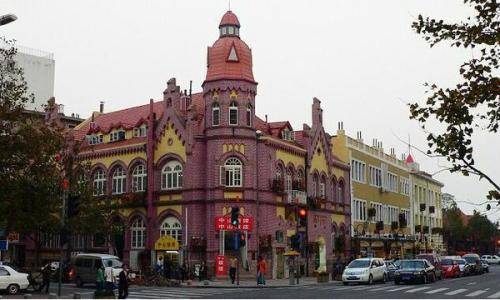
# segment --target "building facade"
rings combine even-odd
[[[410,256],[414,253],[415,239],[412,233],[411,225],[413,221],[410,185],[410,173],[407,163],[403,160],[397,158],[393,148],[390,154],[385,153],[381,142],[374,140],[372,146],[365,144],[359,131],[356,139],[346,135],[342,123],[339,123],[339,129],[336,135],[332,137],[333,151],[343,161],[349,162],[351,169],[351,195],[352,225],[351,230],[353,254],[357,256],[396,257],[403,257]]]
[[[75,251],[110,252],[119,256],[135,270],[142,264],[154,264],[159,257],[169,257],[173,262],[192,265],[207,262],[209,274],[214,274],[216,261],[222,255],[227,258],[237,256],[243,269],[254,275],[257,258],[261,255],[266,259],[274,278],[285,278],[288,273],[285,252],[291,249],[292,239],[300,241],[300,264],[304,273],[327,271],[331,268],[331,259],[350,254],[350,185],[349,166],[333,154],[330,135],[323,129],[323,113],[320,100],[314,98],[312,104],[312,123],[298,130],[293,129],[288,121],[269,122],[254,115],[257,102],[257,83],[253,77],[251,49],[240,37],[240,24],[235,14],[228,10],[219,24],[219,37],[207,51],[207,72],[200,93],[180,89],[174,78],[169,80],[160,101],[150,100],[149,104],[106,113],[101,109],[74,129],[74,138],[83,142],[78,159],[90,162],[91,170],[88,177],[96,198],[112,201],[120,207],[109,222],[115,228],[122,228],[117,235],[74,236],[71,247]],[[242,227],[237,230],[224,223],[236,207],[240,211]],[[58,242],[48,237],[46,252],[58,247]],[[300,207],[306,211],[305,223],[300,224],[297,212]]]

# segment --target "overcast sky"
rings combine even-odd
[[[425,135],[415,121],[409,120],[405,102],[425,100],[423,82],[430,81],[449,87],[458,81],[458,65],[475,54],[471,51],[441,46],[431,49],[425,41],[413,32],[410,26],[419,13],[449,20],[459,20],[473,12],[460,0],[422,1],[327,0],[323,1],[231,0],[231,7],[241,22],[241,37],[252,48],[255,79],[259,82],[256,109],[258,116],[268,115],[270,121],[289,120],[296,129],[301,129],[304,122],[311,123],[311,106],[313,96],[322,100],[325,128],[334,135],[341,120],[348,134],[355,137],[357,131],[362,130],[364,141],[370,144],[373,138],[381,140],[386,151],[394,147],[399,156],[409,148],[396,137],[409,138],[415,146],[426,149]],[[192,79],[194,91],[200,91],[206,69],[206,48],[218,38],[218,23],[228,7],[228,0],[148,0],[139,1],[117,0],[56,1],[0,0],[0,14],[15,13],[19,18],[16,22],[0,27],[0,35],[17,39],[18,44],[54,53],[56,64],[55,94],[57,102],[64,104],[66,114],[74,112],[86,118],[104,99],[106,112],[147,103],[150,98],[160,99],[168,78],[175,77],[185,90]],[[434,177],[445,184],[443,191],[454,194],[459,201],[482,202],[490,185],[475,178],[441,172]],[[500,177],[498,165],[500,136],[482,135],[475,138],[475,153],[477,165],[498,181]],[[414,150],[412,154],[424,170],[434,174],[445,165],[445,160],[431,159]],[[460,206],[469,213],[476,207],[459,202]],[[497,221],[500,214],[490,214],[490,219]]]

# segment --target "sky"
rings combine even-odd
[[[376,137],[388,153],[394,147],[398,156],[408,152],[407,139],[416,147],[426,151],[426,135],[415,121],[409,119],[409,110],[405,103],[425,100],[423,83],[431,82],[450,87],[459,82],[458,65],[478,54],[470,50],[451,48],[446,44],[432,48],[411,29],[411,23],[421,14],[452,21],[462,20],[474,12],[460,0],[383,0],[316,0],[312,1],[280,0],[231,0],[230,7],[237,15],[241,24],[240,37],[252,48],[254,77],[259,84],[255,112],[262,117],[267,114],[270,121],[288,120],[299,131],[304,123],[311,123],[311,108],[313,96],[322,100],[325,130],[334,135],[341,120],[348,135],[354,136],[360,130],[367,145]],[[56,64],[55,93],[56,101],[65,105],[65,114],[78,113],[82,118],[99,109],[99,101],[105,101],[105,112],[148,103],[150,98],[160,100],[168,80],[175,76],[182,89],[188,89],[192,79],[194,92],[200,91],[206,70],[206,50],[218,37],[218,23],[230,4],[228,0],[71,0],[38,1],[34,0],[0,0],[0,14],[15,13],[19,20],[0,28],[0,35],[16,39],[18,44],[54,53]],[[445,184],[443,191],[455,195],[460,207],[467,213],[484,208],[462,202],[482,203],[490,186],[486,181],[440,171],[434,177]],[[499,182],[500,170],[495,163],[500,149],[500,135],[478,134],[474,136],[476,165]],[[413,148],[411,153],[424,171],[434,174],[446,166],[446,160],[427,157]],[[500,214],[499,210],[487,213],[491,220],[498,221]]]

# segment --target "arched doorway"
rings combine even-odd
[[[110,247],[111,245],[110,253],[120,258],[122,261],[124,256],[125,240],[125,229],[126,227],[124,222],[121,217],[115,216],[112,220],[110,228]]]
[[[182,245],[182,226],[180,221],[174,216],[167,216],[163,221],[160,226],[160,238],[165,237],[169,237],[177,241],[176,246],[167,250],[161,249],[162,250],[157,249],[156,257],[166,259],[171,262],[175,266],[181,263],[182,259],[179,246]]]

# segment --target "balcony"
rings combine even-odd
[[[287,191],[287,203],[296,204],[301,204],[306,205],[307,203],[307,197],[306,192],[297,190],[290,190],[292,191]]]

